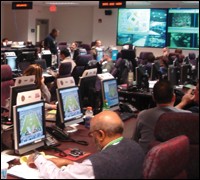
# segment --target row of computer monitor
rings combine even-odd
[[[199,61],[197,61],[195,69],[193,70],[191,65],[189,64],[183,64],[179,67],[178,67],[171,65],[168,67],[167,72],[166,74],[169,81],[174,85],[181,85],[188,81],[195,80],[194,78],[199,79]],[[164,74],[161,73],[159,62],[155,62],[157,63],[152,63],[150,74],[147,75],[149,75],[149,79],[152,80],[162,79]],[[137,67],[136,68],[136,84],[140,84],[140,82],[142,78],[147,72],[146,66],[142,65]]]
[[[16,105],[17,94],[20,92],[29,91],[36,89],[36,86],[33,84],[29,85],[21,86],[12,86],[11,91],[10,118],[13,118],[14,132],[14,149],[16,154],[23,154],[27,152],[37,148],[43,146],[45,141],[46,136],[45,123],[45,106],[43,101],[34,102],[22,105]],[[69,87],[61,88],[57,89],[58,106],[57,113],[56,124],[60,124],[61,128],[77,123],[83,122],[83,109],[78,86]],[[116,79],[101,80],[103,99],[107,100],[110,107],[114,109],[119,106],[119,100],[117,88],[117,84]]]

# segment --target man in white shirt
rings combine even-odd
[[[81,163],[73,162],[63,158],[54,158],[47,160],[41,155],[37,154],[30,155],[28,160],[28,164],[34,163],[39,170],[41,177],[47,179],[112,179],[142,179],[142,169],[144,158],[144,153],[141,147],[135,142],[130,139],[123,138],[122,136],[124,124],[116,113],[111,111],[103,111],[97,115],[91,120],[90,125],[90,131],[89,135],[93,137],[95,143],[100,152],[97,153],[90,156],[85,160]]]
[[[71,62],[72,66],[71,71],[72,72],[74,68],[76,65],[76,64],[73,59],[71,59],[69,50],[67,49],[62,49],[60,52],[61,63],[66,62]]]

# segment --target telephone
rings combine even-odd
[[[134,106],[128,103],[120,103],[119,107],[120,105],[120,110],[123,112],[127,112],[134,113],[138,111]]]
[[[47,132],[46,134],[46,138],[45,142],[46,146],[57,146],[61,144],[51,135]]]
[[[68,140],[69,139],[69,135],[63,132],[62,129],[59,128],[55,126],[53,127],[46,127],[46,130],[47,132],[58,140]]]

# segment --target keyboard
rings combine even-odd
[[[119,115],[122,120],[123,121],[127,120],[131,118],[137,118],[137,114],[132,112],[133,113],[127,112],[121,112]]]

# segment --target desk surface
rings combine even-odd
[[[88,142],[90,144],[87,146],[85,146],[70,142],[62,142],[60,146],[58,146],[59,149],[64,150],[65,150],[69,148],[79,148],[79,149],[84,151],[89,152],[92,154],[96,152],[97,152],[97,150],[93,141],[93,138],[88,136],[89,129],[87,129],[83,126],[85,125],[79,125],[78,127],[77,125],[78,131],[76,132],[71,134],[71,138],[75,139],[76,140],[84,140]],[[123,136],[127,138],[131,138],[134,132],[135,132],[136,122],[136,118],[132,118],[125,121],[124,122],[124,131]],[[50,155],[54,155],[56,152],[53,150],[45,150],[42,148],[40,148],[39,151],[44,151],[46,155],[47,154]],[[19,179],[19,178],[8,175],[8,179]],[[86,158],[82,158],[82,159],[77,162],[80,162],[82,161]]]

